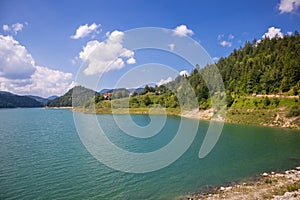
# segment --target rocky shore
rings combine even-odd
[[[182,199],[189,200],[220,200],[218,199],[227,200],[248,200],[253,199],[262,200],[266,199],[279,200],[300,200],[300,166],[295,169],[286,171],[283,173],[276,173],[274,172],[261,174],[259,180],[254,182],[248,183],[241,183],[236,185],[221,187],[213,192],[204,194],[196,194],[188,196]]]

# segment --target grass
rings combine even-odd
[[[228,108],[226,116],[226,121],[232,123],[246,124],[263,125],[276,126],[280,127],[286,124],[290,112],[293,116],[299,112],[300,105],[295,110],[295,107],[300,104],[299,99],[291,98],[279,98],[257,97],[247,96],[249,97],[236,96],[233,103],[230,108]],[[91,103],[83,108],[77,108],[73,110],[87,113],[112,114],[111,106],[114,108],[114,113],[121,114],[150,114],[148,113],[157,114],[180,115],[181,112],[180,107],[176,101],[175,96],[171,94],[164,94],[158,95],[154,93],[148,93],[148,94],[111,100],[105,100],[101,101],[95,105]],[[292,125],[288,125],[288,127],[295,128],[300,127],[300,117],[295,117]],[[163,112],[158,109],[151,109],[155,107],[160,107],[165,108],[166,112]],[[215,100],[221,104],[223,100],[221,97],[220,101],[216,96]],[[211,98],[207,102],[208,108],[211,107]],[[150,99],[150,105],[145,102],[146,97]]]
[[[283,118],[285,118],[292,108],[295,108],[296,105],[299,105],[299,100],[294,98],[277,98],[255,97],[236,97],[232,105],[228,110],[226,116],[228,122],[244,124],[268,125],[277,126],[281,126],[287,120]],[[300,119],[297,119],[293,122],[299,126]],[[281,116],[280,117],[277,122],[277,115]]]

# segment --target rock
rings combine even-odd
[[[273,175],[276,173],[273,171],[270,173]]]
[[[282,174],[275,174],[275,177],[284,177],[284,175]]]
[[[228,188],[227,186],[225,190],[227,191],[232,189],[232,187],[230,185]]]
[[[268,173],[263,173],[262,176],[267,177],[268,175]]]
[[[296,170],[300,171],[300,166],[295,168],[297,169]]]
[[[225,191],[227,189],[224,187],[220,187],[221,192],[222,191]]]

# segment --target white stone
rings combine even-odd
[[[231,190],[233,188],[230,186],[225,188],[227,189],[225,190]]]
[[[264,177],[268,176],[268,173],[263,173],[262,176],[264,176]]]

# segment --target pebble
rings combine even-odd
[[[226,190],[226,188],[224,187],[220,187],[221,192],[222,191]]]
[[[226,189],[227,191],[232,189],[232,187],[230,186],[228,187],[226,187]]]
[[[275,174],[275,177],[284,177],[284,175],[282,174]]]
[[[296,170],[300,171],[300,166],[299,166],[295,168],[297,169]]]
[[[262,176],[264,176],[264,177],[268,176],[268,173],[263,173]]]

